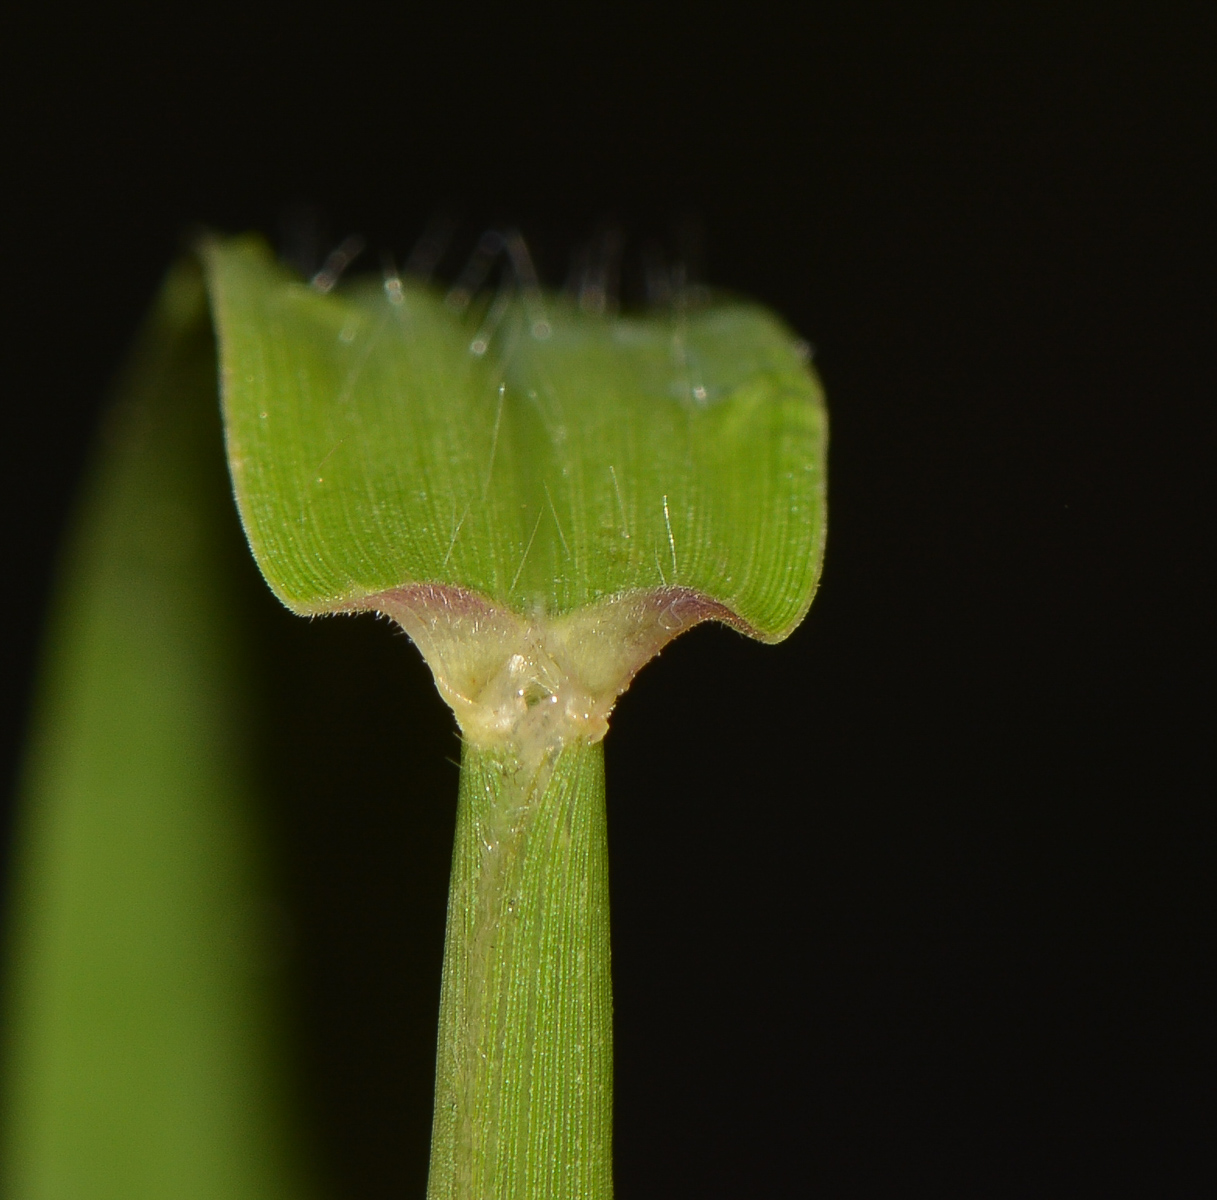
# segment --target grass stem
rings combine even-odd
[[[570,742],[539,768],[524,766],[506,748],[482,749],[466,742],[463,755],[442,989],[434,1123],[428,1200],[607,1200],[611,1195],[612,1038],[608,875],[603,744]]]

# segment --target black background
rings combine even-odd
[[[831,403],[830,542],[822,590],[805,625],[779,649],[706,628],[673,645],[620,703],[608,744],[618,1070],[617,1191],[629,1197],[1211,1195],[1214,1039],[1211,1008],[1213,804],[1201,780],[1211,741],[1211,660],[1199,535],[1212,458],[1214,27],[1201,8],[1096,5],[794,9],[710,5],[633,13],[618,5],[438,11],[402,5],[322,12],[110,7],[80,22],[50,10],[10,14],[0,41],[5,225],[0,244],[3,363],[3,768],[10,788],[54,555],[109,377],[190,223],[275,233],[292,204],[317,204],[335,239],[352,230],[402,255],[435,212],[458,214],[465,238],[495,222],[519,222],[551,282],[561,283],[567,252],[609,218],[639,238],[701,223],[706,278],[767,300],[813,343]],[[283,698],[271,742],[299,765],[284,802],[315,1133],[336,1196],[421,1196],[457,741],[409,645],[372,621],[295,622],[269,615]]]

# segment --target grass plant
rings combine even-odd
[[[375,612],[398,623],[417,645],[460,726],[463,751],[440,1010],[429,1200],[607,1200],[612,1191],[612,1028],[603,743],[613,705],[637,672],[679,632],[718,619],[759,640],[780,642],[804,617],[817,584],[825,534],[823,399],[800,342],[765,308],[665,281],[667,301],[633,316],[616,313],[593,288],[562,296],[540,289],[521,238],[511,235],[485,242],[503,261],[500,286],[440,288],[395,272],[340,284],[337,259],[310,281],[292,275],[257,238],[209,239],[169,278],[128,380],[63,585],[24,798],[25,825],[10,956],[5,1173],[13,1198],[307,1196],[307,1160],[293,1143],[274,1030],[274,1001],[255,970],[256,952],[223,949],[256,907],[260,876],[249,802],[256,748],[241,740],[241,631],[211,545],[226,521],[214,400],[218,376],[231,487],[249,548],[273,593],[298,615]]]

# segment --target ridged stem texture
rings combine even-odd
[[[602,743],[574,742],[540,764],[525,764],[509,750],[464,746],[441,1000],[435,1112],[428,1200],[607,1200],[611,1197],[612,1033],[608,868]]]

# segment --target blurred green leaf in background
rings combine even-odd
[[[21,799],[5,984],[3,1189],[12,1200],[239,1200],[310,1195],[293,1121],[276,966],[275,908],[264,846],[246,637],[236,568],[240,537],[224,472],[215,390],[215,359],[200,272],[189,261],[172,272],[140,340],[106,427],[61,576]]]

